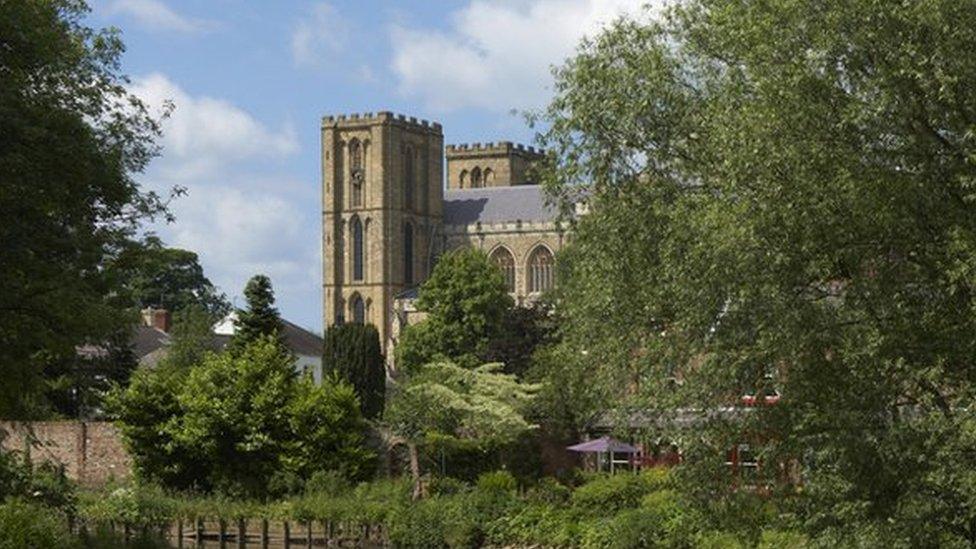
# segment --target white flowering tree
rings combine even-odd
[[[450,362],[435,362],[422,367],[396,385],[390,405],[385,414],[385,421],[390,431],[392,445],[405,444],[408,449],[414,485],[413,498],[418,499],[424,495],[418,447],[433,440],[466,440],[488,445],[509,443],[536,426],[524,418],[524,412],[539,386],[519,382],[514,375],[503,373],[501,363],[486,364],[473,369],[463,368]]]

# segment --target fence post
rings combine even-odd
[[[183,549],[184,545],[183,534],[184,534],[183,523],[183,519],[178,517],[177,522],[177,549]]]
[[[307,548],[311,549],[313,546],[313,529],[312,527],[313,521],[309,519],[306,523],[306,544]]]
[[[289,549],[291,540],[290,535],[290,526],[288,521],[284,519],[283,524],[283,538],[284,536],[283,545],[284,549]]]
[[[245,520],[242,518],[238,518],[237,527],[237,548],[242,549],[246,547],[246,531]]]
[[[269,537],[268,532],[269,528],[268,519],[266,518],[262,518],[261,527],[261,545],[262,549],[268,549],[269,543]]]
[[[221,549],[226,549],[226,534],[227,524],[225,519],[221,518],[219,521],[219,545]]]
[[[198,517],[196,519],[196,523],[195,542],[197,547],[203,547],[204,542],[203,539],[204,527],[202,518]]]

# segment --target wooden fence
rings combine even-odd
[[[305,522],[263,519],[217,520],[199,520],[193,521],[180,520],[155,530],[145,529],[133,529],[126,525],[111,523],[101,525],[82,523],[77,526],[78,532],[83,539],[87,537],[91,528],[106,527],[126,543],[137,537],[157,536],[168,541],[177,548],[208,547],[216,546],[222,548],[236,547],[291,548],[331,546],[380,547],[390,546],[383,525],[367,525],[326,521],[309,521]]]

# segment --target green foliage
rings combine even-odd
[[[231,349],[239,351],[255,341],[265,337],[271,337],[280,343],[283,337],[283,324],[278,311],[274,306],[275,298],[270,278],[265,275],[255,275],[247,283],[244,290],[247,308],[236,310],[235,331],[231,344]]]
[[[178,501],[165,495],[160,489],[149,485],[117,487],[107,493],[89,494],[81,501],[79,517],[93,523],[111,521],[136,529],[157,527],[168,523],[178,516]]]
[[[66,548],[80,546],[70,535],[64,518],[54,509],[15,498],[0,502],[0,549],[45,548]]]
[[[125,327],[126,319],[108,299],[122,289],[105,267],[147,216],[166,214],[164,205],[154,193],[144,193],[133,178],[157,152],[153,142],[159,135],[159,126],[139,99],[131,95],[118,61],[124,48],[116,30],[96,31],[83,25],[88,9],[84,2],[73,0],[5,3],[0,24],[0,36],[5,36],[0,61],[3,83],[0,92],[0,216],[5,221],[0,228],[0,369],[5,374],[0,388],[0,415],[6,419],[35,414],[41,381],[39,369],[48,356],[71,357],[79,344],[102,341]]]
[[[338,471],[350,478],[362,478],[371,471],[372,454],[363,446],[365,427],[353,389],[347,383],[328,377],[320,387],[294,373],[294,358],[269,337],[260,339],[237,353],[207,354],[201,364],[187,373],[167,367],[139,373],[129,388],[117,395],[112,403],[139,476],[171,488],[210,490],[242,496],[267,496],[270,488],[289,491],[302,488],[297,479],[308,478],[318,471]]]
[[[158,237],[150,234],[141,241],[129,241],[107,267],[113,275],[123,283],[124,291],[118,298],[121,306],[140,309],[147,307],[163,308],[172,311],[179,311],[191,306],[204,310],[212,321],[222,318],[230,311],[230,305],[226,298],[205,275],[196,253],[187,250],[166,247]]]
[[[741,394],[780,390],[781,403],[746,416],[718,415],[693,426],[663,425],[674,439],[684,440],[692,493],[702,501],[730,498],[716,460],[733,444],[749,440],[765,464],[758,482],[778,485],[782,469],[804,466],[804,495],[794,507],[810,536],[848,529],[842,544],[860,543],[860,532],[883,532],[881,539],[901,546],[976,544],[970,416],[976,380],[970,364],[976,344],[976,247],[974,97],[976,62],[957,53],[976,48],[976,4],[970,0],[899,2],[690,0],[647,22],[621,21],[580,47],[576,55],[557,71],[554,99],[543,116],[543,145],[553,153],[542,178],[568,211],[574,199],[585,195],[589,213],[574,220],[574,240],[560,263],[559,300],[565,356],[586,357],[566,364],[612,393],[631,392],[615,401],[622,409],[631,404],[647,416],[667,418],[673,409],[713,410],[732,405]],[[776,492],[777,504],[792,506]]]
[[[448,362],[427,364],[398,386],[385,419],[395,432],[408,439],[418,441],[434,438],[475,440],[487,445],[511,441],[533,427],[521,413],[531,400],[535,386],[519,383],[513,375],[500,373],[500,364],[488,364],[472,369],[463,368]]]
[[[488,349],[489,343],[501,334],[504,318],[513,305],[505,285],[502,273],[483,252],[475,249],[457,249],[441,256],[431,275],[420,289],[417,308],[428,313],[428,317],[420,323],[406,329],[396,350],[398,368],[409,370],[437,359],[450,359],[465,364],[478,364]]]
[[[16,452],[0,451],[0,501],[6,498],[22,498],[27,502],[57,509],[64,513],[73,513],[76,500],[75,486],[66,476],[63,470],[45,462],[35,466],[29,463],[26,457]],[[0,441],[6,435],[0,432]]]
[[[479,492],[490,494],[507,494],[511,495],[515,493],[518,487],[517,481],[513,475],[507,471],[495,471],[484,473],[478,477],[476,485]]]
[[[386,370],[376,326],[352,323],[330,326],[324,335],[323,370],[335,372],[353,385],[359,398],[363,416],[368,419],[378,418],[384,409],[386,382]]]
[[[637,507],[645,496],[653,491],[663,489],[667,473],[658,469],[652,469],[636,474],[599,475],[573,492],[572,499],[573,505],[579,508],[595,514],[600,514],[630,507]]]
[[[185,373],[193,366],[200,364],[203,360],[205,354],[214,350],[212,326],[213,322],[213,314],[199,305],[192,304],[176,311],[173,317],[173,325],[170,335],[170,343],[166,348],[166,355],[159,366],[181,370]]]

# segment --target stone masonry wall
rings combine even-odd
[[[33,463],[48,462],[63,466],[68,477],[86,486],[100,486],[113,479],[122,480],[129,478],[132,472],[132,462],[122,443],[121,435],[113,424],[108,422],[61,421],[10,422],[0,421],[2,440],[0,444],[5,450],[21,452],[29,456]]]

